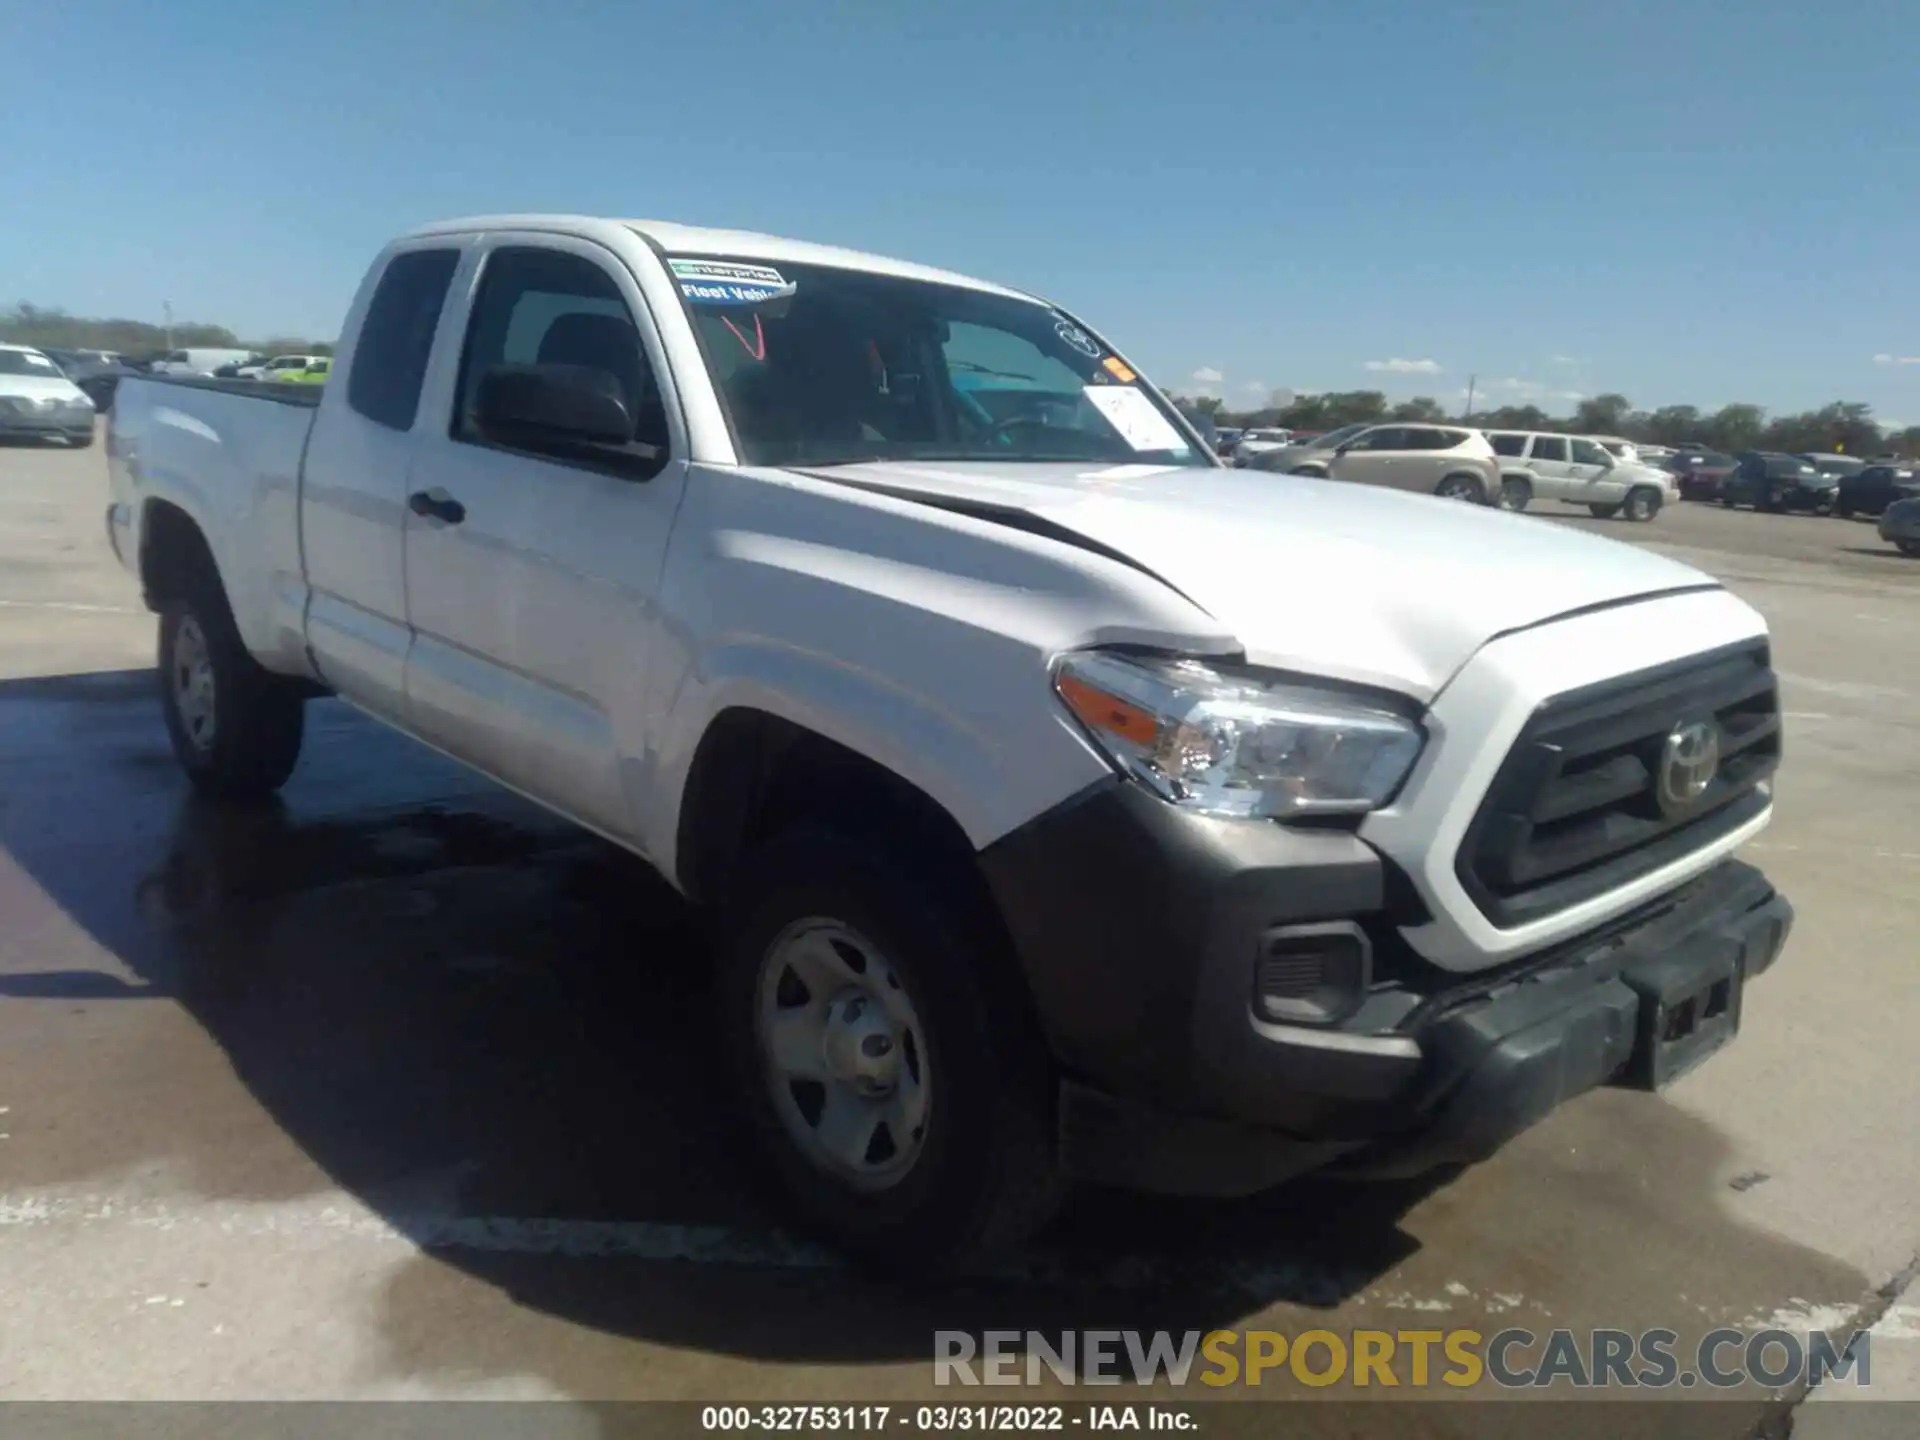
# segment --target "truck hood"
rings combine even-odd
[[[1053,533],[1113,553],[1156,576],[1236,634],[1250,663],[1387,688],[1427,702],[1489,640],[1572,612],[1718,584],[1704,573],[1631,546],[1491,508],[1338,482],[1221,468],[890,462],[793,469],[801,474]]]

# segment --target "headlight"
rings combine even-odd
[[[1191,660],[1128,658],[1098,651],[1070,655],[1057,666],[1054,685],[1061,698],[1118,766],[1171,803],[1207,815],[1280,818],[1368,812],[1390,799],[1419,755],[1424,738],[1416,724],[1399,714],[1348,696],[1225,669]]]

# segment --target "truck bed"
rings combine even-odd
[[[263,657],[284,656],[284,663],[300,666],[299,605],[302,583],[299,517],[301,467],[324,387],[187,377],[138,375],[123,380],[108,419],[108,450],[116,549],[137,557],[150,512],[149,493],[157,491],[188,513],[215,550],[236,624],[250,648]]]

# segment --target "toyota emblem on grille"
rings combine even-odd
[[[1688,809],[1704,795],[1718,774],[1720,745],[1718,728],[1712,720],[1676,724],[1665,739],[1657,776],[1657,799],[1661,809],[1670,815]]]

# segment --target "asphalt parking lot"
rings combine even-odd
[[[1920,572],[1859,523],[1676,505],[1648,526],[1565,517],[1564,522],[1676,553],[1720,576],[1770,617],[1787,700],[1788,748],[1774,827],[1750,850],[1800,910],[1787,957],[1748,993],[1740,1042],[1663,1096],[1595,1092],[1555,1114],[1490,1163],[1444,1183],[1358,1187],[1311,1182],[1232,1206],[1089,1194],[1008,1273],[926,1293],[868,1281],[782,1235],[758,1202],[716,1102],[697,925],[639,864],[328,702],[313,707],[306,758],[277,808],[224,814],[192,804],[168,754],[149,675],[154,625],[104,546],[104,455],[95,449],[0,447],[0,1274],[0,1397],[82,1399],[445,1397],[877,1400],[928,1396],[934,1329],[1434,1327],[1835,1328],[1882,1315],[1920,1247],[1920,982],[1920,647]],[[1766,1395],[1698,1409],[1698,1434],[1745,1434]]]

